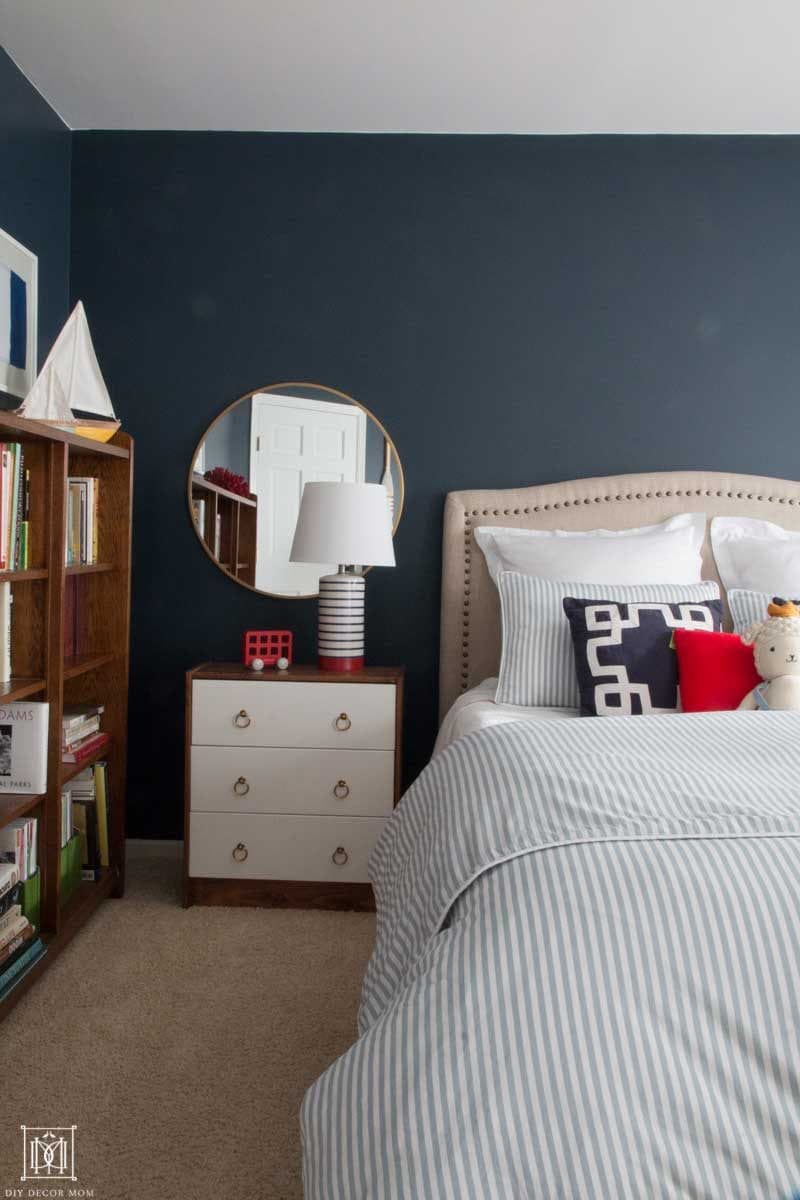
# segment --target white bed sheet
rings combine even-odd
[[[560,707],[529,707],[495,703],[494,698],[498,678],[489,678],[461,695],[450,708],[443,721],[438,734],[433,753],[437,753],[465,734],[493,725],[521,720],[528,722],[579,717],[578,708]]]

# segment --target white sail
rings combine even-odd
[[[73,410],[116,419],[109,395],[97,361],[83,305],[79,301],[57,338],[38,377],[17,413],[25,418],[52,421],[74,421]]]

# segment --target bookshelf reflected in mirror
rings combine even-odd
[[[0,1020],[55,958],[105,898],[123,894],[129,643],[133,445],[129,436],[119,431],[104,445],[0,411],[0,444],[21,448],[28,485],[17,492],[15,529],[10,513],[15,494],[2,484],[3,453],[0,449],[0,530],[6,527],[5,539],[0,537],[0,584],[11,585],[10,678],[0,682],[0,705],[47,703],[46,786],[38,795],[0,791],[0,846],[12,844],[11,829],[21,829],[31,817],[36,819],[36,932],[47,952],[6,980],[0,958]],[[83,780],[100,777],[107,792],[105,865],[86,866],[86,835],[80,848],[70,800],[61,799]],[[19,553],[21,520],[27,520],[24,551]],[[67,755],[79,761],[64,762],[65,737],[72,738]]]

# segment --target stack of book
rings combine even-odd
[[[100,751],[109,742],[109,735],[100,731],[100,720],[104,709],[103,705],[82,704],[81,705],[65,707],[63,711],[62,744],[62,759],[64,763],[78,764]]]
[[[18,443],[1,443],[0,448],[0,570],[26,569],[29,564],[29,548],[28,541],[30,502],[30,472],[25,466],[24,447]]]
[[[98,510],[99,480],[94,477],[68,477],[66,548],[66,565],[88,565],[98,562]]]
[[[0,862],[0,999],[7,995],[26,970],[45,954],[46,949],[30,921],[23,915],[20,901],[21,889],[20,875],[15,862]]]
[[[108,784],[107,763],[101,762],[79,773],[69,784],[71,803],[71,825],[81,838],[82,878],[86,880],[95,880],[99,877],[101,868],[109,866],[108,803]]]

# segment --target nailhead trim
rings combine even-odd
[[[502,516],[522,515],[584,505],[658,498],[701,496],[772,503],[788,504],[795,507],[798,502],[793,498],[755,495],[751,493],[714,491],[697,488],[684,491],[680,489],[621,495],[598,495],[522,509],[502,509]],[[467,691],[469,684],[470,615],[471,531],[470,517],[501,516],[501,509],[465,510],[464,519],[464,599],[462,610],[462,652],[461,691]]]

